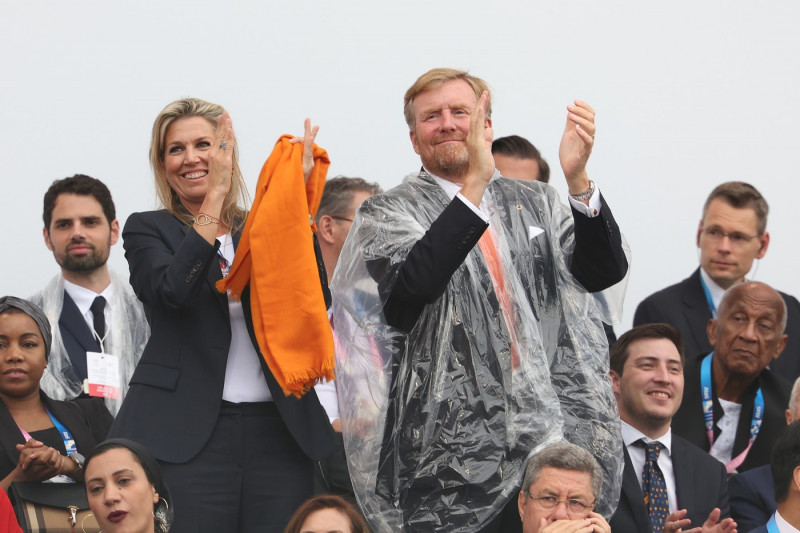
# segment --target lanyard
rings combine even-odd
[[[780,533],[776,522],[775,514],[773,514],[768,522],[766,526],[767,530],[768,533]]]
[[[67,455],[77,452],[77,448],[74,440],[68,429],[46,408],[47,413],[54,425],[61,435]],[[28,432],[18,426],[24,437],[26,442],[32,438]]]
[[[711,314],[712,318],[716,318],[716,307],[714,303],[709,289],[702,276],[700,276],[700,280]]]
[[[714,353],[713,351],[703,359],[701,366],[701,385],[702,405],[705,423],[709,441],[709,447],[713,446],[714,440],[714,419],[711,374],[711,364]],[[753,444],[760,430],[762,424],[764,412],[764,401],[761,388],[759,387],[754,401],[753,412],[750,427],[750,437],[748,445],[744,451],[725,465],[727,470],[730,474],[738,468],[745,459]]]

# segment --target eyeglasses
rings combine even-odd
[[[543,510],[551,510],[556,508],[560,503],[564,502],[569,513],[574,515],[587,514],[594,509],[594,504],[586,504],[579,500],[575,499],[561,499],[551,496],[532,496],[529,491],[526,491],[527,496],[538,504]]]
[[[723,240],[723,238],[727,237],[733,246],[743,246],[759,236],[753,235],[749,235],[738,232],[727,233],[717,229],[704,229],[701,233],[714,242],[719,242]]]
[[[343,217],[335,215],[330,215],[330,217],[336,220],[352,222],[355,220],[351,218],[349,218]]]

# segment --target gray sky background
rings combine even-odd
[[[577,96],[597,109],[598,134],[588,172],[601,188],[634,252],[622,330],[629,328],[636,304],[649,293],[687,277],[697,265],[695,234],[703,200],[718,182],[736,179],[752,182],[769,200],[771,246],[754,277],[797,296],[798,224],[791,222],[797,199],[797,146],[800,39],[796,30],[800,4],[787,0],[764,3],[732,1],[638,3],[614,1],[494,2],[459,1],[337,2],[77,1],[4,2],[0,19],[0,153],[4,162],[1,227],[10,242],[0,266],[0,293],[29,297],[58,271],[42,239],[42,196],[52,180],[83,172],[104,181],[111,189],[122,225],[130,213],[157,207],[147,156],[152,120],[168,102],[189,95],[220,103],[232,113],[244,173],[251,192],[264,161],[281,133],[300,133],[306,115],[321,127],[317,140],[331,155],[330,177],[339,174],[360,176],[390,188],[419,166],[402,116],[402,96],[422,72],[437,66],[464,68],[487,80],[493,89],[495,135],[520,134],[537,144],[553,169],[552,184],[567,195],[556,154],[568,103]],[[112,268],[127,274],[121,243],[112,250]]]

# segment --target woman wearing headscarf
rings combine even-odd
[[[191,97],[171,103],[155,118],[149,154],[163,210],[131,214],[123,230],[125,254],[130,268],[130,284],[144,305],[152,333],[131,381],[128,392],[110,434],[143,443],[159,462],[176,504],[174,532],[237,531],[282,532],[292,513],[313,491],[313,461],[334,451],[329,421],[313,390],[299,397],[288,395],[283,385],[292,365],[314,377],[313,359],[324,354],[303,352],[301,344],[326,329],[332,348],[320,277],[313,246],[305,188],[314,182],[313,135],[308,120],[304,138],[282,139],[264,169],[277,168],[268,194],[257,196],[251,213],[246,211],[246,188],[238,166],[231,119],[221,106]],[[240,299],[217,286],[236,278],[243,257],[251,258],[253,268],[304,270],[310,285],[305,291],[288,279],[272,290],[256,291],[257,277],[244,284]],[[257,223],[260,217],[275,212],[270,203],[274,185],[297,192],[294,205],[277,221]],[[313,299],[322,320],[319,328],[290,304],[305,298]],[[303,327],[286,349],[276,348],[282,336],[293,324]],[[280,290],[290,294],[292,301],[283,306],[268,303]],[[308,255],[294,267],[290,260],[298,250]],[[272,262],[259,253],[272,250],[279,260]],[[288,205],[282,196],[276,210]],[[278,325],[268,332],[264,322]]]
[[[61,475],[64,481],[82,481],[84,457],[96,444],[105,438],[113,419],[101,399],[91,398],[69,401],[52,400],[40,390],[39,384],[47,363],[51,344],[50,324],[41,309],[28,301],[11,296],[0,297],[0,487],[7,491],[12,481],[42,481]]]

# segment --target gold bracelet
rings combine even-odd
[[[220,225],[220,220],[216,218],[206,214],[202,213],[198,213],[194,218],[194,223],[200,226],[205,226],[213,223]]]

